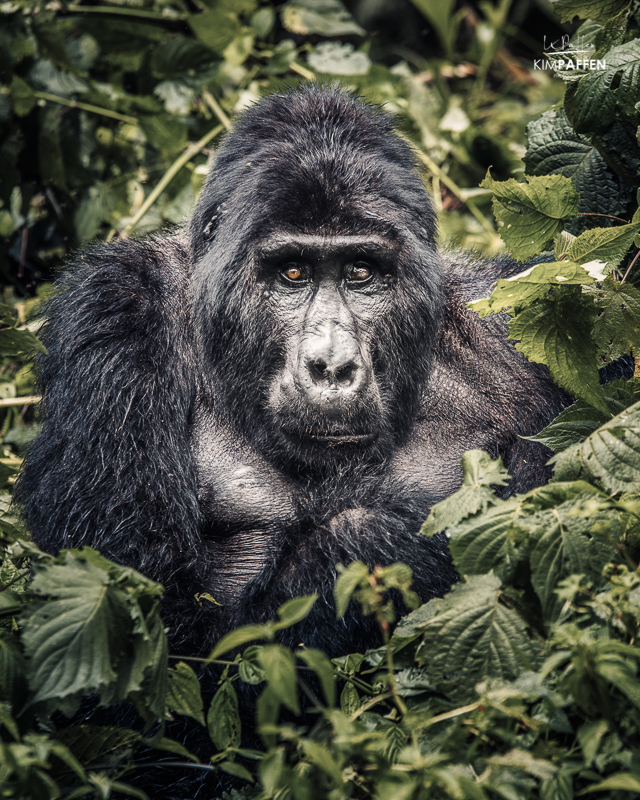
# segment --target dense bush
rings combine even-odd
[[[562,68],[553,81],[525,70],[503,46],[508,4],[483,5],[483,15],[457,13],[452,2],[415,1],[438,36],[443,59],[392,60],[382,40],[371,39],[336,0],[292,0],[279,9],[258,2],[138,3],[112,5],[42,4],[15,1],[1,5],[2,167],[0,230],[7,238],[5,254],[19,266],[10,276],[17,293],[29,290],[57,253],[94,236],[126,235],[180,220],[192,203],[203,175],[206,152],[239,106],[291,79],[336,76],[399,113],[443,205],[461,209],[442,218],[446,235],[495,253],[499,240],[486,214],[490,196],[504,243],[517,259],[539,262],[473,306],[481,314],[509,311],[510,336],[529,359],[544,363],[576,402],[535,438],[555,451],[553,481],[524,495],[500,501],[492,491],[507,480],[502,466],[477,450],[465,455],[462,489],[434,508],[422,531],[428,536],[447,529],[461,581],[447,597],[422,605],[397,625],[387,590],[395,589],[415,608],[409,568],[400,564],[369,573],[360,563],[342,569],[335,589],[339,614],[353,597],[378,619],[386,646],[332,661],[316,650],[290,651],[277,644],[277,633],[309,613],[314,597],[287,602],[276,622],[237,630],[221,640],[208,660],[219,668],[217,691],[205,709],[196,676],[204,663],[171,660],[157,610],[161,587],[89,550],[43,555],[29,540],[8,500],[21,449],[32,434],[32,377],[23,357],[38,346],[29,314],[38,299],[18,300],[8,291],[0,322],[2,444],[0,518],[0,797],[15,798],[142,796],[125,785],[138,749],[151,747],[181,763],[195,760],[181,743],[164,738],[163,721],[187,714],[210,733],[212,758],[199,766],[247,780],[231,798],[317,798],[567,800],[592,793],[617,800],[640,794],[640,568],[640,379],[599,383],[598,370],[640,354],[640,214],[638,210],[640,57],[638,5],[626,0],[559,0],[555,8],[566,18],[592,16],[574,34],[573,45],[604,65],[588,70]],[[87,723],[55,731],[50,717],[73,712],[128,702],[141,718],[137,729]],[[262,750],[243,749],[236,688],[241,682],[259,687],[256,715]],[[522,154],[527,177],[512,179]],[[308,712],[297,718],[302,696]]]

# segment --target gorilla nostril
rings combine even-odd
[[[309,370],[313,379],[317,381],[329,379],[327,363],[322,359],[316,359],[309,362]]]
[[[353,381],[357,372],[357,365],[353,362],[349,362],[335,370],[335,379],[336,383],[350,385]]]

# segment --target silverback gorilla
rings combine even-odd
[[[495,280],[523,269],[509,260],[478,261],[461,254],[436,252],[434,213],[408,147],[392,133],[392,123],[375,109],[339,90],[314,87],[284,96],[271,95],[244,113],[221,145],[188,228],[150,238],[93,246],[61,280],[61,290],[50,304],[40,373],[45,423],[28,455],[17,493],[36,541],[49,551],[87,544],[165,584],[164,612],[174,652],[203,654],[231,626],[269,619],[284,600],[314,591],[321,596],[310,618],[288,633],[287,644],[307,643],[333,654],[357,651],[377,643],[374,629],[354,608],[338,622],[331,602],[336,564],[360,559],[371,565],[403,561],[413,567],[416,590],[423,600],[445,593],[455,577],[443,536],[428,540],[417,533],[431,506],[454,491],[461,481],[460,457],[467,449],[482,448],[503,459],[513,478],[507,491],[525,490],[544,481],[546,450],[518,437],[539,431],[567,402],[540,366],[528,363],[507,340],[502,318],[479,318],[465,307],[469,300],[488,295]],[[222,605],[195,602],[199,592],[208,592]]]

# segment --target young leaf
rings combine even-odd
[[[208,661],[216,660],[226,653],[252,641],[268,639],[272,638],[272,628],[267,624],[255,624],[238,628],[223,637],[216,645],[208,657]]]
[[[270,689],[280,702],[296,714],[300,714],[297,692],[297,677],[294,657],[289,650],[279,645],[274,644],[262,646],[259,656],[260,662]]]
[[[499,458],[493,462],[488,453],[481,450],[471,450],[462,456],[461,463],[464,474],[463,484],[458,491],[433,507],[428,518],[421,528],[420,533],[427,536],[432,536],[456,525],[467,517],[486,511],[489,506],[498,502],[491,486],[503,486],[507,484],[510,477]]]
[[[230,748],[239,746],[241,738],[241,724],[239,715],[237,695],[230,681],[225,679],[214,696],[207,714],[207,726],[211,740],[219,751],[224,751]]]
[[[199,681],[193,669],[184,662],[180,662],[169,671],[167,701],[167,711],[186,715],[195,719],[204,726],[205,724],[204,713]]]
[[[335,697],[336,693],[334,669],[329,659],[322,651],[308,648],[296,651],[296,655],[300,659],[310,668],[315,672],[322,688],[327,705],[332,708],[335,704]]]
[[[367,578],[369,571],[366,565],[359,561],[350,563],[346,568],[342,565],[338,565],[338,570],[339,574],[334,587],[334,597],[336,605],[336,613],[338,618],[343,617],[346,611],[351,598],[361,582]]]
[[[307,617],[318,597],[317,593],[305,596],[295,598],[284,603],[278,610],[279,621],[273,624],[273,630],[277,631],[288,628],[303,620]]]
[[[509,250],[517,260],[523,261],[545,250],[562,228],[565,221],[575,216],[578,210],[579,197],[570,180],[562,175],[527,177],[528,183],[518,183],[513,178],[502,182],[494,181],[488,172],[480,186],[489,189],[494,193],[493,206],[495,217],[505,226],[499,232]]]

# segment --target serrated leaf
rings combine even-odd
[[[214,696],[207,714],[207,727],[212,741],[219,751],[224,751],[232,747],[239,747],[241,739],[241,724],[239,715],[237,695],[230,681],[225,679]]]
[[[614,361],[628,354],[640,355],[640,290],[627,283],[621,284],[609,278],[599,287],[587,290],[601,312],[594,324],[592,334],[597,346],[606,356],[608,361]]]
[[[47,598],[26,607],[21,622],[23,643],[28,661],[28,676],[35,704],[48,701],[49,706],[73,713],[82,695],[95,693],[102,704],[118,703],[129,697],[143,714],[148,712],[161,719],[164,715],[166,668],[166,639],[157,608],[157,600],[162,590],[158,585],[129,569],[113,564],[89,548],[65,551],[56,559],[47,559],[39,562],[32,586],[35,592]],[[142,612],[140,601],[150,610]]]
[[[299,707],[297,691],[297,676],[294,657],[289,650],[279,645],[264,645],[259,652],[259,660],[265,673],[265,677],[271,690],[280,703],[288,708],[295,714],[299,714]]]
[[[189,716],[195,719],[204,726],[205,724],[203,704],[198,677],[190,666],[183,662],[178,662],[175,668],[169,669],[167,699],[167,711]]]
[[[530,123],[527,129],[527,151],[525,157],[526,172],[531,175],[562,174],[570,178],[580,197],[578,212],[594,212],[612,215],[620,215],[625,211],[628,200],[628,187],[622,179],[612,171],[594,145],[587,137],[574,131],[564,110],[557,112],[553,109]],[[572,229],[577,223],[568,223]]]
[[[609,491],[613,493],[621,492],[640,493],[640,401],[612,419],[588,437],[579,448],[580,460],[590,475]]]
[[[603,737],[609,730],[609,725],[607,721],[601,719],[588,722],[582,725],[577,734],[578,740],[582,749],[582,754],[585,762],[585,766],[590,767],[597,753]]]
[[[521,510],[521,502],[514,497],[493,507],[478,517],[468,520],[451,529],[449,545],[456,570],[465,575],[486,573],[493,569],[501,578],[506,579],[512,572],[523,557],[522,544],[526,538],[515,523]]]
[[[130,751],[141,739],[141,734],[130,729],[111,726],[83,725],[76,725],[56,732],[56,739],[69,749],[81,763],[88,765],[116,752],[125,750]]]
[[[505,486],[510,478],[500,459],[493,461],[487,452],[480,450],[472,450],[463,455],[461,461],[464,476],[461,488],[449,497],[432,507],[429,517],[421,527],[420,533],[427,536],[432,536],[454,526],[467,517],[485,511],[491,505],[498,501],[491,486]]]
[[[577,84],[573,101],[573,114],[572,121],[576,131],[588,133],[599,132],[605,129],[615,120],[617,113],[622,112],[634,114],[640,91],[640,42],[635,39],[606,52],[606,69],[589,71]]]
[[[640,230],[640,223],[632,223],[612,228],[597,228],[586,231],[576,238],[567,249],[567,258],[581,264],[594,260],[598,260],[604,263],[608,271],[616,267],[622,260],[631,246],[636,235]]]
[[[238,763],[230,761],[224,761],[219,764],[219,768],[226,773],[233,776],[252,783],[254,782],[254,778],[247,768]]]
[[[560,581],[573,574],[582,574],[592,581],[600,581],[604,565],[615,558],[618,539],[622,531],[608,504],[601,498],[591,493],[559,505],[554,509],[535,513],[522,521],[534,543],[530,554],[531,578],[534,589],[541,603],[545,620],[552,620],[559,613],[562,604],[555,593]],[[590,532],[594,532],[603,525],[608,528],[608,537],[590,536]]]
[[[501,582],[495,575],[470,576],[464,583],[457,584],[445,598],[429,601],[436,605],[437,613],[428,623],[418,654],[420,661],[425,664],[431,679],[454,699],[473,698],[475,685],[480,681],[492,677],[512,680],[524,671],[535,668],[540,654],[539,640],[528,631],[526,625],[518,613],[502,603]]]
[[[509,250],[517,260],[522,261],[532,257],[545,249],[562,229],[565,221],[575,216],[578,210],[579,197],[570,180],[562,175],[527,177],[527,183],[519,183],[512,179],[502,182],[494,181],[488,172],[480,186],[491,190],[494,195],[493,206],[495,217],[503,224],[500,234]]]
[[[617,414],[640,399],[640,384],[635,381],[617,380],[604,385],[602,388],[610,413],[605,413],[580,400],[563,410],[553,422],[537,434],[530,437],[523,437],[531,440],[540,442],[556,453],[581,442],[602,425],[611,419],[611,414]]]
[[[329,659],[322,651],[308,648],[296,651],[296,655],[300,659],[310,668],[314,671],[321,685],[327,705],[332,708],[335,704],[335,697],[336,693],[334,669]]]
[[[593,311],[580,296],[575,294],[560,293],[552,299],[540,301],[525,309],[509,322],[509,339],[516,341],[516,348],[530,360],[547,365],[554,381],[571,394],[586,401],[591,405],[607,413],[608,409],[599,381],[595,344],[590,334],[593,321]]]
[[[368,55],[364,52],[354,51],[353,45],[336,42],[324,42],[317,45],[315,49],[309,54],[307,59],[310,67],[317,72],[325,74],[350,76],[359,75],[365,75],[369,72],[372,63]]]
[[[482,316],[502,311],[503,309],[512,308],[516,311],[522,310],[536,301],[548,297],[553,286],[570,285],[583,285],[595,282],[596,278],[582,266],[572,261],[555,261],[536,265],[507,279],[499,279],[496,284],[496,288],[489,298],[471,302],[467,306]]]
[[[583,19],[600,20],[605,22],[630,6],[630,0],[554,0],[554,11],[559,15],[562,22],[570,22],[577,16]]]

